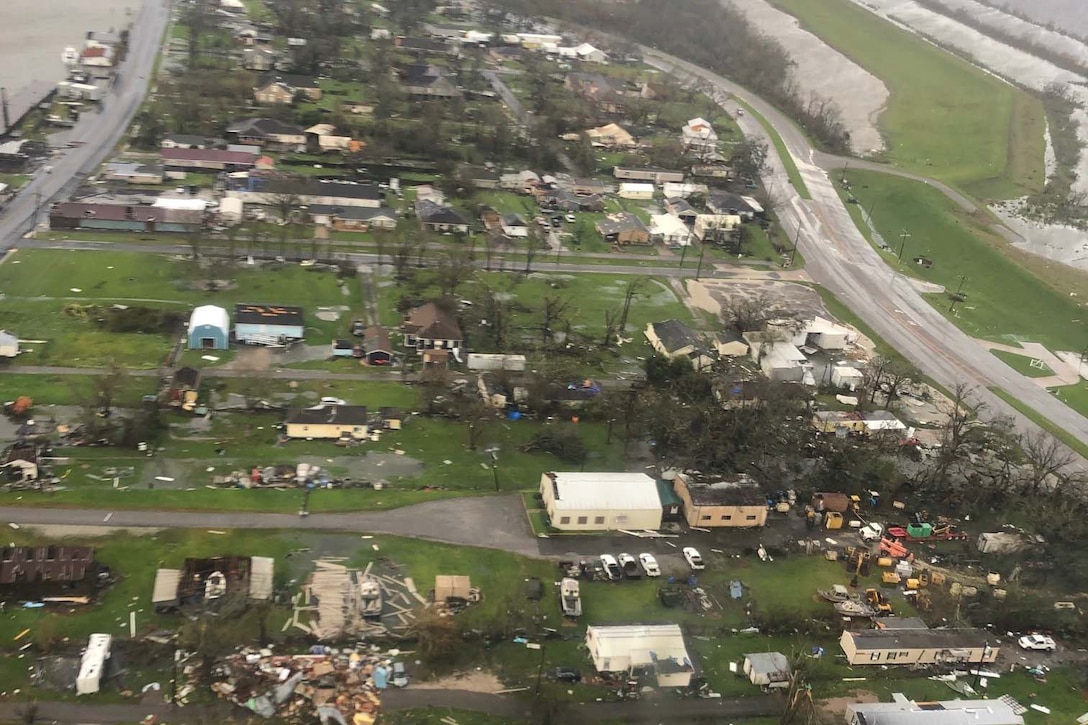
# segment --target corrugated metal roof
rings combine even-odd
[[[643,473],[609,472],[561,472],[548,474],[552,480],[555,492],[555,509],[560,510],[614,509],[619,510],[660,510],[661,504],[655,479]]]

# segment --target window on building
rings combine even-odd
[[[588,517],[584,516],[582,516],[577,518],[577,524],[581,525],[585,525],[588,521]]]
[[[909,656],[911,654],[907,651],[902,651],[898,653],[899,658],[905,658]]]
[[[749,515],[745,517],[747,521],[754,521],[758,518],[757,517],[756,515]]]
[[[568,516],[562,516],[564,517],[560,517],[560,524],[569,524],[570,522],[570,517]]]
[[[700,519],[700,520],[705,521],[709,521],[713,518],[712,517],[711,515],[702,515]]]
[[[887,660],[892,661],[890,660],[894,660],[898,657],[896,652],[890,652],[889,654],[888,652]]]
[[[598,525],[601,525],[605,523],[605,517],[603,516],[599,516],[594,518],[594,523]]]
[[[732,519],[732,515],[723,515],[720,517],[722,521],[731,521]]]
[[[881,658],[881,653],[879,652],[874,652],[870,654],[870,661],[879,661]]]

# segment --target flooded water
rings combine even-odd
[[[0,87],[6,88],[9,94],[15,93],[34,80],[59,81],[65,79],[66,71],[61,59],[65,47],[81,47],[86,32],[91,30],[118,31],[128,25],[130,16],[139,6],[142,0],[0,0]]]
[[[1015,11],[1041,24],[1053,23],[1054,28],[1063,30],[1075,35],[1088,37],[1088,2],[1084,0],[996,0],[996,4]]]

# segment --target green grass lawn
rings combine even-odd
[[[22,249],[0,266],[0,290],[7,296],[0,312],[0,325],[28,339],[44,339],[47,343],[27,345],[33,351],[20,357],[20,363],[94,367],[113,360],[131,367],[154,367],[161,363],[174,338],[172,334],[106,333],[92,322],[62,313],[67,304],[138,305],[174,311],[184,316],[197,304],[218,304],[232,310],[234,303],[247,302],[304,306],[308,341],[319,345],[345,333],[352,316],[350,311],[331,323],[316,319],[317,306],[346,306],[356,311],[362,307],[358,280],[346,279],[341,287],[334,271],[288,264],[251,268],[226,265],[204,269],[192,261],[169,256],[121,252],[78,252]],[[196,280],[227,279],[232,285],[211,293],[194,287]]]
[[[1088,381],[1082,380],[1080,383],[1072,385],[1052,388],[1051,392],[1070,407],[1079,412],[1086,417],[1088,417]]]
[[[24,395],[30,397],[35,402],[35,415],[47,414],[48,410],[47,406],[60,405],[80,405],[88,399],[91,393],[92,377],[80,375],[36,375],[7,372],[0,366],[0,401],[9,401]],[[158,388],[156,378],[130,376],[118,392],[115,403],[118,407],[133,407],[138,406],[143,395],[155,393]]]
[[[900,167],[964,187],[986,198],[1006,198],[1040,190],[1044,184],[1043,153],[1044,114],[1040,101],[933,45],[918,35],[899,28],[847,0],[774,0],[775,5],[798,18],[803,26],[885,82],[891,94],[879,123],[888,143],[886,156]]]
[[[989,390],[1055,437],[1083,456],[1088,458],[1088,444],[1078,439],[1064,429],[1053,423],[1048,418],[999,387],[991,386]],[[1078,393],[1074,399],[1080,402],[1084,398]]]
[[[944,294],[930,296],[931,302],[969,335],[1004,342],[1023,340],[1040,342],[1055,350],[1082,350],[1086,344],[1085,305],[1081,300],[1088,299],[1088,281],[1073,270],[1062,270],[1061,265],[1021,254],[983,226],[989,217],[980,219],[963,212],[939,191],[922,183],[872,172],[849,171],[846,175],[858,204],[849,204],[855,215],[873,206],[873,222],[877,230],[894,251],[884,256],[894,267],[901,233],[905,230],[912,236],[906,241],[901,268],[903,272],[954,291],[959,288],[961,276],[967,276],[962,287],[968,298],[948,314],[949,300]],[[928,270],[910,261],[922,255],[934,261]]]
[[[781,137],[764,117],[750,105],[741,99],[734,96],[734,100],[756,118],[769,136],[783,164],[790,182],[803,199],[812,199],[811,195],[794,161]]]
[[[1030,356],[1022,355],[1002,350],[991,350],[991,353],[1021,374],[1028,377],[1046,377],[1054,374],[1053,370],[1043,363],[1038,367],[1032,365],[1033,360]]]

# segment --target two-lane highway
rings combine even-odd
[[[97,111],[83,114],[70,135],[82,145],[61,151],[46,163],[50,170],[40,169],[14,199],[0,211],[0,249],[8,249],[15,245],[19,238],[31,230],[39,214],[48,208],[50,201],[69,195],[120,142],[143,101],[170,15],[170,0],[144,0],[130,30],[128,54],[119,69],[119,76]]]
[[[974,402],[984,404],[983,418],[1010,417],[1021,431],[1038,431],[1038,426],[988,389],[998,386],[1083,442],[1088,440],[1088,420],[1027,378],[1008,367],[953,324],[921,297],[917,290],[884,262],[856,227],[821,162],[827,164],[796,125],[773,106],[734,83],[690,63],[647,47],[642,48],[645,60],[653,66],[701,86],[710,86],[719,104],[737,111],[729,96],[739,97],[759,112],[783,140],[812,198],[803,200],[790,183],[783,164],[767,133],[756,118],[735,114],[745,135],[768,142],[768,172],[764,180],[784,228],[791,237],[798,235],[808,274],[828,289],[925,374],[949,389],[962,382],[974,385]],[[1078,455],[1074,468],[1088,472],[1088,462]]]

